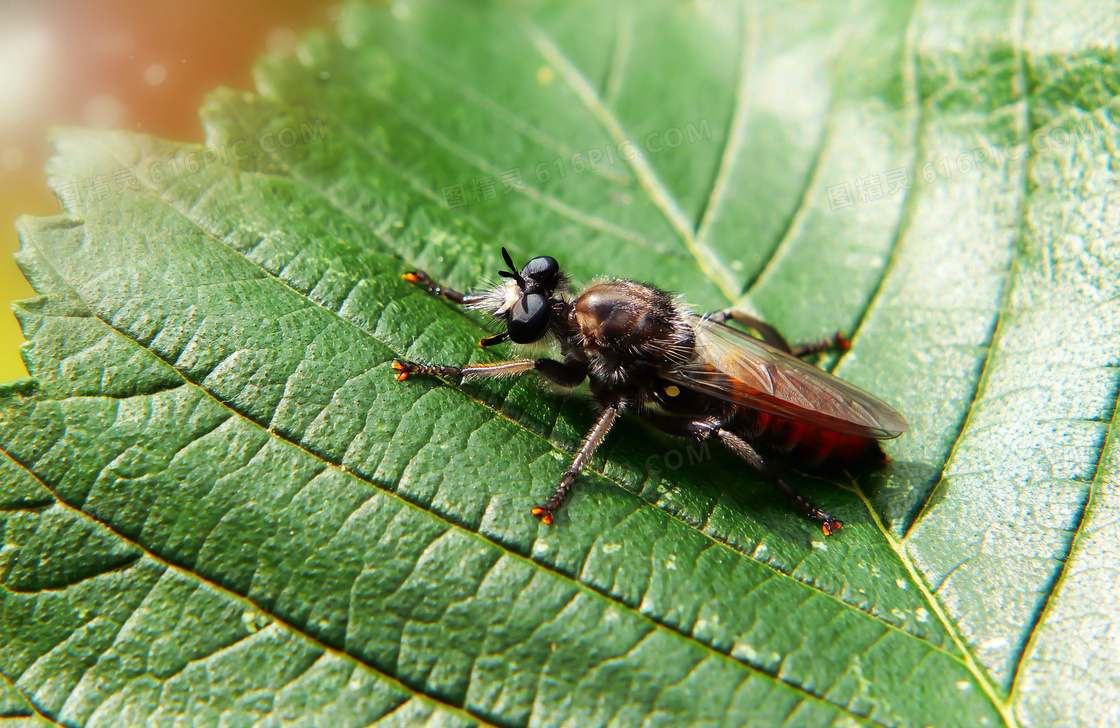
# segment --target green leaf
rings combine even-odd
[[[0,715],[33,725],[570,725],[993,726],[1110,725],[1118,720],[1120,580],[1115,571],[1120,464],[1113,422],[1120,369],[1116,8],[1103,3],[921,2],[499,4],[415,1],[346,8],[335,31],[309,34],[294,58],[267,58],[258,67],[256,94],[217,91],[202,109],[208,142],[195,147],[122,132],[62,131],[50,172],[69,214],[20,222],[22,268],[41,296],[18,307],[32,380],[0,392]],[[617,427],[551,528],[527,513],[553,486],[592,420],[584,399],[545,392],[530,378],[489,384],[393,379],[394,356],[455,364],[509,355],[477,347],[481,323],[401,280],[416,265],[459,287],[496,272],[501,244],[518,257],[551,253],[580,281],[600,274],[634,276],[685,294],[700,310],[735,305],[758,313],[798,341],[841,330],[854,337],[850,353],[820,363],[899,407],[914,429],[886,447],[892,460],[878,473],[798,476],[803,488],[847,524],[827,540],[727,452],[659,437],[632,420]],[[890,186],[886,172],[901,169],[907,184]]]

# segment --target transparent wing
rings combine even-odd
[[[812,365],[772,347],[760,340],[721,324],[693,315],[699,355],[698,360],[664,377],[679,385],[736,404],[845,433],[877,439],[891,439],[910,429],[905,419],[892,407],[854,386]]]

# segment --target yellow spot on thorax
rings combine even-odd
[[[671,385],[666,387],[664,391],[667,396],[671,397],[675,397],[679,395],[680,391],[678,387]]]

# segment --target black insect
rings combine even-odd
[[[587,379],[601,413],[551,497],[531,511],[548,525],[577,477],[622,411],[631,412],[666,433],[701,440],[718,438],[810,517],[820,522],[826,535],[841,529],[842,523],[804,497],[759,451],[785,455],[808,467],[884,457],[877,440],[894,438],[909,428],[902,416],[887,404],[799,358],[831,347],[848,348],[841,333],[816,344],[791,347],[777,331],[760,320],[730,309],[702,317],[685,310],[680,300],[655,287],[630,280],[608,280],[591,284],[573,298],[566,277],[553,257],[540,255],[518,270],[504,247],[502,252],[509,269],[498,272],[507,281],[475,296],[439,286],[423,271],[407,272],[404,277],[451,301],[492,314],[507,330],[479,342],[484,347],[508,341],[518,345],[550,343],[558,347],[561,360],[533,358],[457,367],[394,361],[398,381],[419,374],[458,378],[505,377],[535,370],[560,387],[573,388]],[[730,319],[759,333],[759,338],[724,325]]]

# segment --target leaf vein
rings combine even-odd
[[[755,64],[758,46],[759,24],[755,0],[748,0],[740,5],[741,43],[742,47],[734,99],[734,108],[725,139],[725,145],[720,158],[720,162],[696,226],[696,239],[700,242],[706,241],[713,221],[717,214],[741,148],[750,115],[749,111],[751,80],[751,72]]]
[[[639,182],[652,202],[658,207],[689,249],[701,269],[725,295],[729,301],[735,302],[734,282],[723,272],[728,269],[714,250],[703,241],[697,239],[691,223],[679,205],[659,178],[653,168],[642,155],[633,155],[629,162]],[[530,40],[544,59],[557,68],[560,74],[588,109],[610,133],[615,142],[622,144],[628,137],[620,122],[606,107],[588,80],[549,37],[526,16],[521,17]]]
[[[1080,511],[1076,516],[1073,532],[1068,549],[1060,561],[1060,565],[1038,609],[1033,616],[1025,633],[1027,638],[1012,670],[1008,702],[1012,701],[1015,694],[1019,674],[1053,602],[1055,594],[1068,573],[1069,565],[1079,542],[1084,533],[1084,527],[1098,491],[1102,466],[1113,448],[1117,447],[1115,435],[1120,417],[1120,398],[1113,406],[1113,414],[1097,466],[1089,485],[1089,490],[1085,501]]]
[[[36,473],[17,459],[0,444],[0,452],[42,485],[62,507],[70,511],[76,516],[87,520],[106,530],[127,544],[142,552],[144,556],[166,569],[196,582],[238,603],[248,606],[273,622],[277,626],[323,651],[355,664],[395,685],[401,691],[428,701],[442,708],[477,721],[482,719],[457,706],[412,688],[395,677],[382,671],[352,654],[329,645],[265,609],[248,598],[214,582],[186,567],[161,557],[94,516],[66,502]],[[484,725],[494,728],[500,727],[483,721]]]

